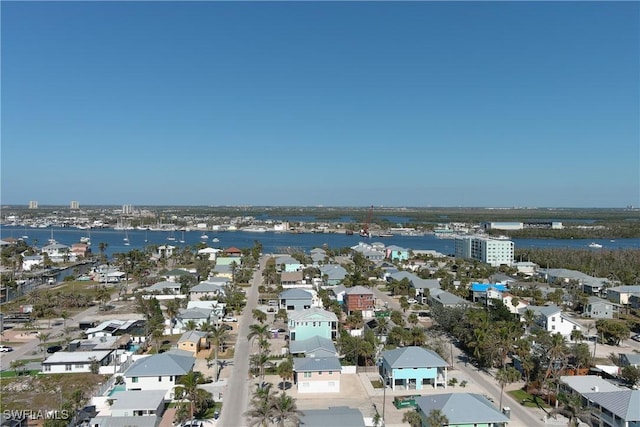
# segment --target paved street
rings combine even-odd
[[[238,335],[234,353],[234,359],[231,373],[228,379],[228,386],[223,398],[224,402],[218,424],[223,427],[235,427],[248,425],[244,414],[248,408],[250,388],[252,383],[249,379],[249,367],[250,343],[246,338],[249,333],[249,326],[253,323],[252,310],[257,307],[258,295],[258,288],[262,281],[262,272],[269,257],[263,256],[260,261],[260,267],[254,274],[251,286],[247,291],[247,303],[242,315],[239,319]]]

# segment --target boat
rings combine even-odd
[[[218,238],[214,238],[213,240],[212,238],[212,242],[216,242],[216,243],[220,241]]]
[[[260,226],[250,226],[252,227],[247,227],[241,230],[247,232],[259,233],[263,233],[267,231],[268,230],[264,227]]]
[[[169,233],[171,234],[167,237],[167,240],[171,241],[175,241],[176,239],[173,233],[174,233],[173,230]]]
[[[184,235],[184,231],[182,231],[182,236],[180,240],[179,239],[179,243],[185,243]]]
[[[125,247],[126,246],[130,246],[130,244],[128,236],[128,233],[125,229],[125,237],[123,239]]]
[[[199,237],[203,240],[207,240],[209,238],[207,234],[204,233]]]
[[[600,244],[593,242],[588,245],[591,248],[601,248],[604,247]]]
[[[395,236],[391,233],[380,233],[378,237],[382,237],[380,238],[387,237],[391,237]]]

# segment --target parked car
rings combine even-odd
[[[422,311],[418,313],[418,317],[429,317],[429,312],[423,311]]]
[[[222,320],[225,322],[237,322],[237,318],[229,316],[226,316],[225,318],[224,316]]]
[[[62,350],[62,346],[58,345],[52,345],[54,346],[49,346],[47,349],[47,353],[54,353]]]
[[[416,304],[418,301],[413,298],[409,299],[406,301],[411,304]]]
[[[13,348],[9,346],[4,345],[0,345],[0,352],[9,352],[13,351]]]
[[[217,420],[219,418],[220,414],[221,413],[217,410],[215,411],[213,416],[214,420]]]
[[[269,332],[274,333],[282,333],[287,331],[283,328],[273,328],[269,330],[271,331]]]

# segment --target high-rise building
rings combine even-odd
[[[512,266],[514,258],[514,242],[504,239],[494,239],[476,236],[465,236],[463,237],[457,237],[455,241],[455,257],[465,259],[473,259],[490,265],[496,267],[503,265]]]
[[[38,202],[36,201],[29,201],[29,209],[38,209]]]
[[[79,209],[79,202],[77,201],[71,201],[70,205],[70,209],[74,210]]]

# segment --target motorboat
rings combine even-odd
[[[595,242],[593,242],[588,245],[591,248],[600,248],[604,247],[602,245]]]
[[[209,238],[207,234],[204,233],[199,237],[203,240],[207,240]]]

